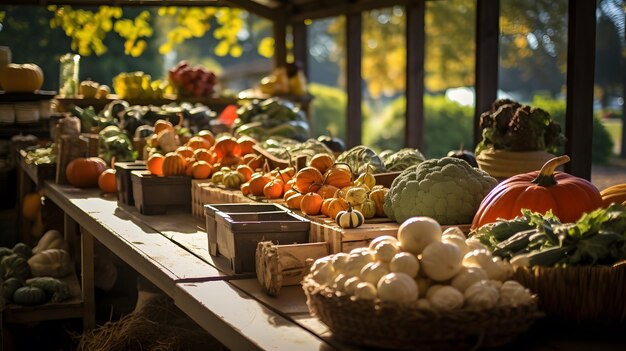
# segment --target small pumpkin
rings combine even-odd
[[[11,302],[13,298],[13,294],[14,294],[16,290],[23,286],[24,286],[24,281],[21,279],[12,277],[12,278],[7,279],[2,282],[2,295],[7,302]]]
[[[335,162],[333,157],[331,155],[324,153],[320,153],[312,157],[309,166],[316,168],[323,174],[331,168]]]
[[[254,170],[247,165],[246,164],[242,164],[237,166],[236,171],[240,173],[244,176],[244,181],[249,181],[252,176],[252,175],[254,172]]]
[[[336,187],[332,185],[322,185],[318,191],[317,192],[323,199],[332,198],[333,198],[339,189],[339,188]]]
[[[366,172],[365,173],[361,173],[354,182],[356,186],[365,185],[370,189],[372,189],[376,184],[376,180],[375,176],[371,173],[371,168],[368,167]]]
[[[364,202],[368,199],[368,193],[366,189],[359,187],[353,187],[346,192],[345,198],[349,204],[350,203],[353,206],[362,204]]]
[[[299,193],[294,193],[286,199],[286,204],[289,209],[296,210],[300,210],[301,206],[302,199],[304,195],[303,195]]]
[[[236,156],[240,156],[241,152],[241,149],[235,138],[229,136],[225,136],[217,139],[213,149],[217,156],[220,160],[227,155]]]
[[[266,184],[270,182],[271,178],[267,176],[262,173],[255,173],[251,178],[249,181],[250,185],[250,193],[255,196],[263,196],[263,190]]]
[[[210,177],[213,171],[213,168],[211,164],[205,161],[197,161],[192,164],[192,168],[191,175],[194,179],[206,179]]]
[[[28,286],[24,286],[17,289],[14,293],[12,298],[13,302],[19,305],[26,306],[33,306],[40,305],[46,302],[48,298],[46,292],[40,288]]]
[[[338,197],[339,198],[334,198],[330,203],[328,209],[328,215],[329,217],[334,219],[337,215],[339,212],[347,210],[349,208],[349,204],[348,203],[344,198]]]
[[[186,144],[189,147],[194,150],[201,149],[207,149],[211,148],[212,144],[210,141],[202,137],[198,136],[194,136],[189,139]]]
[[[213,146],[215,143],[215,137],[213,133],[209,130],[200,130],[197,134],[197,136],[201,137],[207,141],[209,142],[210,146]]]
[[[306,215],[316,215],[320,214],[321,210],[322,201],[323,201],[322,197],[318,194],[313,192],[309,192],[303,196],[301,202],[300,206],[300,210]]]
[[[0,68],[0,84],[6,92],[33,92],[40,89],[43,83],[44,77],[43,73],[40,67],[35,64],[30,63],[24,64],[16,64],[12,63]]]
[[[147,169],[151,174],[158,176],[163,176],[163,165],[164,157],[163,155],[158,153],[153,153],[148,159],[146,163]]]
[[[555,172],[555,168],[571,160],[566,154],[548,161],[543,166],[541,170],[517,175],[507,179],[492,189],[482,201],[472,223],[472,228],[477,228],[488,223],[495,222],[498,218],[511,219],[521,215],[521,209],[525,208],[537,212],[544,213],[550,210],[564,223],[574,222],[580,218],[582,214],[602,206],[602,199],[599,191],[593,184],[586,180],[563,172]]]
[[[180,146],[174,151],[185,158],[190,158],[194,156],[194,153],[195,149],[185,145],[181,146]]]
[[[352,172],[350,168],[347,164],[336,163],[326,172],[323,183],[326,185],[332,185],[338,188],[343,188],[349,186],[353,184],[352,176]]]
[[[116,182],[116,169],[107,169],[101,173],[98,179],[98,185],[102,193],[114,193],[117,191]]]
[[[284,183],[278,179],[273,179],[268,183],[264,186],[263,193],[266,198],[271,199],[276,199],[280,198],[283,194],[283,185]]]
[[[373,201],[375,203],[376,211],[376,216],[379,217],[385,217],[386,215],[384,211],[384,200],[385,196],[389,190],[388,188],[381,187],[375,189],[371,191],[369,195],[369,199]]]
[[[203,148],[199,148],[194,151],[194,155],[193,156],[196,160],[200,161],[200,160],[210,163],[208,164],[213,164],[215,160],[213,154],[207,149]]]
[[[18,278],[24,280],[28,278],[31,274],[31,270],[28,263],[26,259],[19,255],[15,254],[11,254],[2,258],[2,260],[0,263],[0,275],[2,279],[7,279],[13,277]]]
[[[302,193],[314,192],[318,190],[322,185],[324,178],[321,172],[316,168],[308,166],[302,169],[297,172],[295,176],[295,185],[298,191]]]
[[[321,212],[322,215],[329,216],[328,212],[330,204],[334,199],[334,198],[330,197],[332,198],[326,198],[322,201]]]
[[[161,132],[165,130],[169,130],[174,131],[174,127],[172,123],[170,121],[162,119],[160,119],[155,122],[154,127],[154,134],[158,134]]]
[[[225,174],[222,180],[222,182],[226,187],[230,188],[239,189],[241,185],[241,184],[245,182],[244,177],[242,174],[236,171],[232,171]]]
[[[603,206],[608,207],[612,203],[621,203],[626,204],[626,183],[622,184],[619,184],[608,187],[604,189],[600,192],[602,198]]]
[[[61,278],[66,276],[72,272],[73,270],[71,257],[67,251],[63,249],[46,249],[34,255],[28,260],[27,265],[29,265],[33,276],[38,277],[47,276],[57,278]]]
[[[42,194],[39,192],[33,192],[25,195],[22,200],[22,214],[23,218],[30,221],[34,221],[36,218],[38,213],[40,212],[42,200]]]
[[[350,205],[347,210],[341,211],[335,216],[335,221],[340,227],[345,228],[356,228],[363,224],[365,219],[363,215],[360,211],[352,209]]]
[[[362,203],[361,203],[359,211],[362,213],[366,220],[367,219],[372,218],[376,216],[376,205],[374,201],[368,198]]]
[[[242,183],[240,187],[240,190],[244,196],[246,196],[250,194],[250,184],[247,182],[243,183]]]
[[[79,188],[84,188],[97,187],[100,174],[107,169],[107,165],[101,158],[95,157],[89,157],[87,158],[77,158],[73,160],[67,165],[66,172],[66,176],[70,184]]]
[[[240,155],[253,154],[254,152],[254,148],[253,148],[257,143],[257,141],[251,137],[245,135],[240,137],[237,140],[240,150]]]
[[[184,158],[180,155],[174,152],[170,152],[165,155],[163,161],[162,170],[163,176],[169,176],[184,175],[186,167],[186,162]]]

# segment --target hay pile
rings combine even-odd
[[[109,322],[82,335],[79,342],[78,351],[151,351],[174,350],[227,350],[223,345],[197,325],[175,306],[171,299],[163,295],[157,295],[144,301],[145,302],[131,313],[114,322]]]

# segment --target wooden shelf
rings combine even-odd
[[[10,92],[0,91],[0,102],[24,102],[45,100],[49,100],[53,99],[56,95],[56,91],[49,91],[39,90],[34,92]]]
[[[48,320],[76,318],[83,318],[84,311],[84,307],[81,296],[81,290],[77,275],[74,273],[60,280],[67,282],[70,288],[71,297],[61,302],[56,303],[50,302],[36,306],[22,306],[14,304],[8,304],[5,308],[3,318],[4,322],[9,323],[17,323],[19,324],[37,322]]]
[[[157,106],[166,105],[172,103],[181,103],[185,102],[194,104],[196,103],[200,103],[210,107],[215,110],[221,110],[231,104],[238,104],[238,99],[234,97],[167,97],[166,98],[156,99],[121,99],[128,102],[131,105],[143,105],[141,106],[153,105]],[[55,98],[58,104],[56,109],[60,112],[67,112],[72,104],[81,107],[93,106],[95,110],[100,110],[109,103],[116,100],[121,100],[116,95],[110,94],[106,99],[86,98],[73,98],[57,97]]]

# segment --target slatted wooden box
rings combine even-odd
[[[135,162],[119,162],[115,163],[116,175],[116,183],[118,204],[119,203],[125,204],[130,206],[134,206],[134,199],[132,187],[131,175],[131,171],[136,170],[146,170],[146,166],[145,162],[139,161]]]

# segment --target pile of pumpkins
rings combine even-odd
[[[330,217],[342,228],[355,228],[363,224],[366,219],[386,216],[383,209],[384,197],[389,189],[376,184],[376,179],[369,168],[354,179],[352,170],[348,164],[336,162],[333,156],[328,154],[318,154],[311,159],[308,166],[298,171],[292,179],[286,183],[288,189],[283,196],[288,208],[299,210],[306,215],[322,215]]]
[[[103,194],[114,193],[117,191],[116,182],[116,170],[108,167],[104,160],[98,157],[80,157],[71,161],[66,168],[66,178],[71,185],[78,188],[93,188],[98,187]]]

